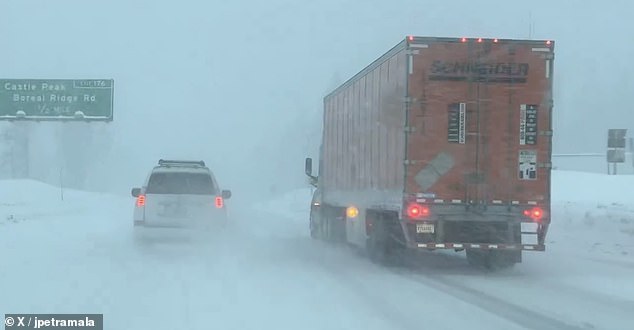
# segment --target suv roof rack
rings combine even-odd
[[[199,161],[176,160],[169,160],[161,159],[158,161],[158,165],[161,166],[167,167],[174,166],[195,166],[206,167],[205,162],[201,160]]]

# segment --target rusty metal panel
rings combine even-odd
[[[536,165],[551,162],[551,134],[539,134],[552,131],[551,113],[552,107],[552,57],[552,43],[538,48],[533,41],[524,43],[515,41],[494,43],[490,40],[461,42],[456,40],[432,41],[412,55],[413,66],[408,82],[408,95],[411,101],[407,124],[416,130],[408,135],[407,159],[412,163],[407,166],[407,178],[406,193],[423,193],[436,199],[469,201],[489,203],[494,200],[548,202],[550,197],[550,169]]]

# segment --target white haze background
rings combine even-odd
[[[28,177],[84,189],[127,193],[131,187],[140,185],[149,168],[161,157],[203,159],[211,165],[224,188],[230,188],[239,199],[306,186],[302,162],[305,156],[317,157],[321,126],[322,96],[408,35],[554,39],[556,43],[555,78],[555,152],[604,152],[606,129],[617,127],[634,129],[631,104],[634,50],[632,41],[634,5],[627,1],[469,1],[405,1],[347,0],[307,1],[285,0],[253,1],[164,1],[114,0],[110,1],[60,0],[56,1],[0,0],[0,77],[5,78],[111,78],[115,80],[114,123],[52,123],[0,124],[5,134],[0,139],[3,176],[25,175],[25,164],[16,162],[28,135]]]

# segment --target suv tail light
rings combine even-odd
[[[430,212],[429,208],[427,206],[421,205],[417,203],[413,203],[409,204],[406,210],[407,216],[411,219],[420,219],[429,216]]]
[[[529,217],[534,221],[541,221],[544,215],[544,211],[540,208],[539,207],[535,207],[531,209],[524,210],[523,214],[528,217]]]
[[[222,208],[224,205],[224,201],[222,197],[221,196],[217,196],[215,199],[215,204],[216,208]]]
[[[145,196],[143,195],[139,195],[136,200],[136,206],[139,207],[144,207],[145,205]]]

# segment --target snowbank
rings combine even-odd
[[[634,205],[634,200],[631,193],[634,192],[634,176],[626,175],[612,175],[570,171],[553,171],[552,175],[552,190],[553,202],[581,202],[610,204],[615,203],[629,204]]]
[[[570,253],[619,257],[624,257],[634,255],[634,202],[632,198],[634,190],[634,176],[624,175],[613,176],[613,175],[567,171],[553,171],[552,197],[553,196],[551,236],[548,243],[566,246]]]
[[[282,194],[270,200],[260,202],[255,204],[255,208],[262,210],[268,213],[278,215],[287,219],[290,220],[302,222],[307,221],[310,212],[309,208],[314,189],[313,187],[292,190]]]
[[[45,218],[51,216],[63,216],[85,211],[107,209],[109,204],[115,197],[111,195],[65,189],[33,180],[0,180],[0,225],[7,223],[16,223],[31,219]]]

